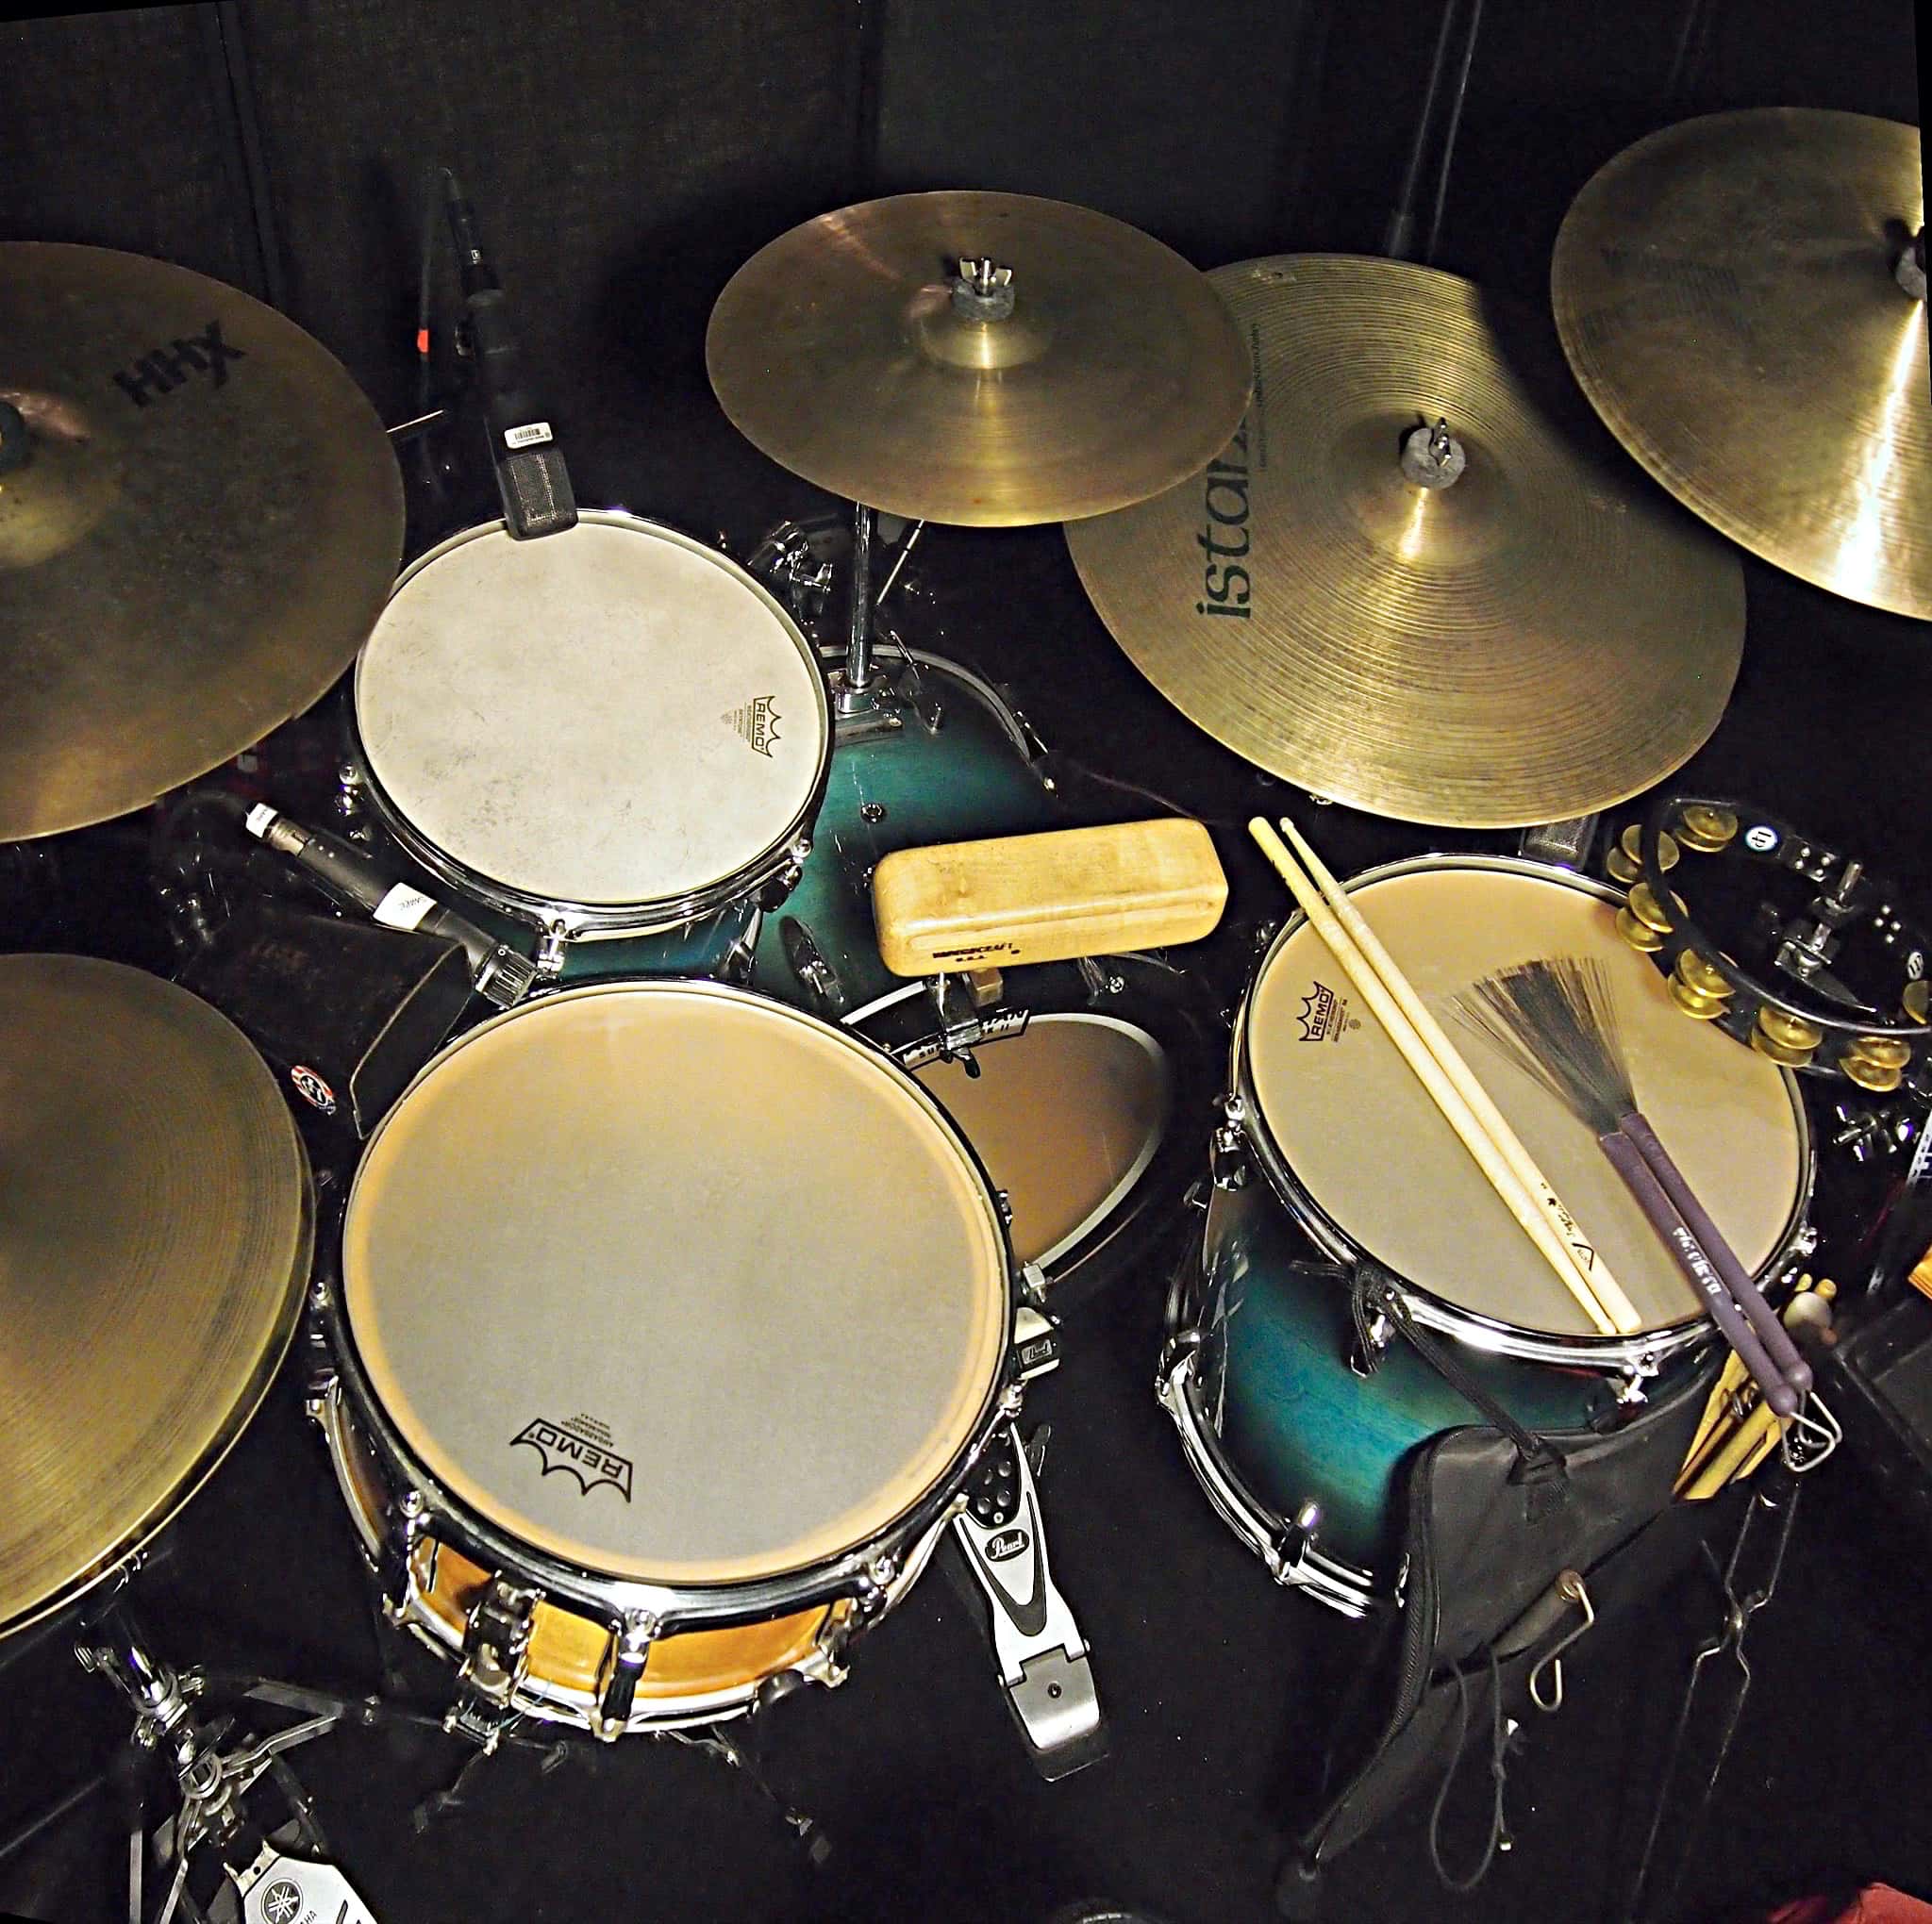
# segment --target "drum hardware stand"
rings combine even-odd
[[[1662,1769],[1641,1859],[1624,1915],[1629,1924],[1668,1914],[1686,1866],[1697,1826],[1707,1810],[1732,1745],[1754,1674],[1742,1646],[1754,1617],[1774,1598],[1803,1487],[1787,1475],[1762,1480],[1751,1492],[1727,1560],[1721,1567],[1707,1541],[1702,1550],[1721,1596],[1724,1613],[1720,1628],[1699,1646],[1693,1660]],[[1713,1658],[1719,1666],[1712,1675],[1729,1678],[1730,1686],[1719,1711],[1715,1750],[1695,1799],[1683,1816],[1675,1863],[1665,1879],[1653,1880],[1662,1861],[1656,1854],[1666,1812],[1671,1806],[1700,1684]],[[1747,1567],[1760,1573],[1752,1581],[1743,1575]]]
[[[290,1857],[248,1822],[241,1801],[263,1775],[273,1770],[294,1813],[292,1846],[318,1852],[326,1847],[305,1793],[281,1760],[281,1754],[333,1730],[342,1716],[335,1706],[270,1736],[223,1750],[230,1722],[204,1723],[193,1711],[207,1680],[196,1670],[178,1673],[157,1658],[119,1594],[90,1616],[75,1653],[82,1667],[120,1687],[137,1715],[132,1742],[139,1751],[168,1751],[183,1802],[169,1841],[175,1869],[156,1924],[170,1924],[178,1912],[197,1919],[202,1914],[186,1888],[192,1854],[204,1843],[215,1849],[240,1899],[243,1924],[288,1924],[308,1908],[338,1907],[334,1924],[372,1924],[371,1914],[340,1869],[315,1856]],[[137,1799],[135,1827],[129,1842],[130,1918],[142,1916],[142,1807]]]
[[[930,979],[928,992],[941,1025],[940,1030],[892,1051],[895,1061],[909,1071],[936,1061],[958,1062],[969,1077],[976,1078],[981,1071],[971,1052],[976,1045],[1023,1035],[1030,1020],[1030,1009],[1003,1004],[994,1006],[1004,988],[998,970],[974,970],[957,976],[941,973]],[[967,1001],[963,1006],[960,998],[962,989]]]
[[[1601,821],[1600,811],[1581,816],[1525,827],[1521,834],[1518,852],[1522,856],[1583,872],[1587,871]]]
[[[1043,1779],[1055,1783],[1107,1754],[1107,1733],[1085,1638],[1051,1576],[1035,1480],[1050,1435],[1043,1425],[1023,1448],[1014,1414],[995,1435],[968,1486],[966,1505],[953,1518],[952,1530],[966,1566],[991,1605],[991,1633],[1001,1685],[1034,1766]]]

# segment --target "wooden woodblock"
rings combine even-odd
[[[1207,829],[1195,820],[1164,819],[905,850],[885,855],[874,871],[873,903],[881,956],[894,974],[914,976],[1123,953],[1197,940],[1215,929],[1224,906],[1228,886]]]

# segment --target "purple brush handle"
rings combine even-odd
[[[1680,1216],[1719,1271],[1728,1290],[1762,1341],[1773,1362],[1801,1398],[1810,1392],[1814,1379],[1812,1368],[1797,1350],[1790,1335],[1705,1210],[1645,1118],[1634,1111],[1620,1120],[1620,1130],[1634,1143]]]
[[[1772,1362],[1764,1348],[1731,1298],[1721,1276],[1674,1206],[1635,1143],[1619,1130],[1596,1138],[1665,1245],[1706,1302],[1719,1329],[1758,1385],[1765,1403],[1780,1418],[1794,1416],[1802,1398]]]

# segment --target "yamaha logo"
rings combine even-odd
[[[300,1887],[291,1880],[283,1878],[271,1884],[263,1895],[262,1915],[273,1924],[289,1924],[300,1915],[302,1901]]]

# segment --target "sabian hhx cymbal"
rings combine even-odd
[[[281,315],[231,287],[163,262],[102,249],[45,243],[0,244],[0,840],[67,831],[135,809],[235,755],[319,697],[354,659],[392,584],[404,535],[401,479],[380,422],[350,376],[320,344]]]
[[[1737,557],[1636,477],[1576,399],[1546,325],[1448,274],[1385,258],[1284,255],[1225,267],[1209,276],[1258,352],[1255,400],[1238,436],[1199,476],[1141,506],[1069,526],[1066,536],[1088,595],[1130,659],[1195,724],[1259,767],[1322,795],[1387,816],[1449,825],[1495,828],[1565,818],[1624,800],[1676,768],[1707,738],[1724,710],[1740,659],[1745,603]]]
[[[874,200],[812,220],[770,242],[737,272],[714,306],[706,344],[710,379],[722,406],[740,431],[780,465],[838,494],[908,518],[986,526],[1029,524],[1091,515],[1142,499],[1200,470],[1235,428],[1249,392],[1249,361],[1230,318],[1202,274],[1173,251],[1132,227],[1082,207],[1008,193],[943,191]]]
[[[314,1224],[307,1156],[273,1075],[236,1028],[189,991],[129,967],[64,954],[0,955],[0,1634],[71,1600],[161,1528],[228,1449],[260,1401],[292,1333],[307,1281]]]
[[[1914,127],[1846,112],[1775,108],[1707,116],[1663,129],[1618,155],[1588,183],[1566,217],[1554,252],[1552,281],[1556,322],[1579,383],[1618,439],[1678,499],[1753,553],[1807,581],[1870,605],[1932,620],[1932,367],[1928,367],[1921,137]]]

